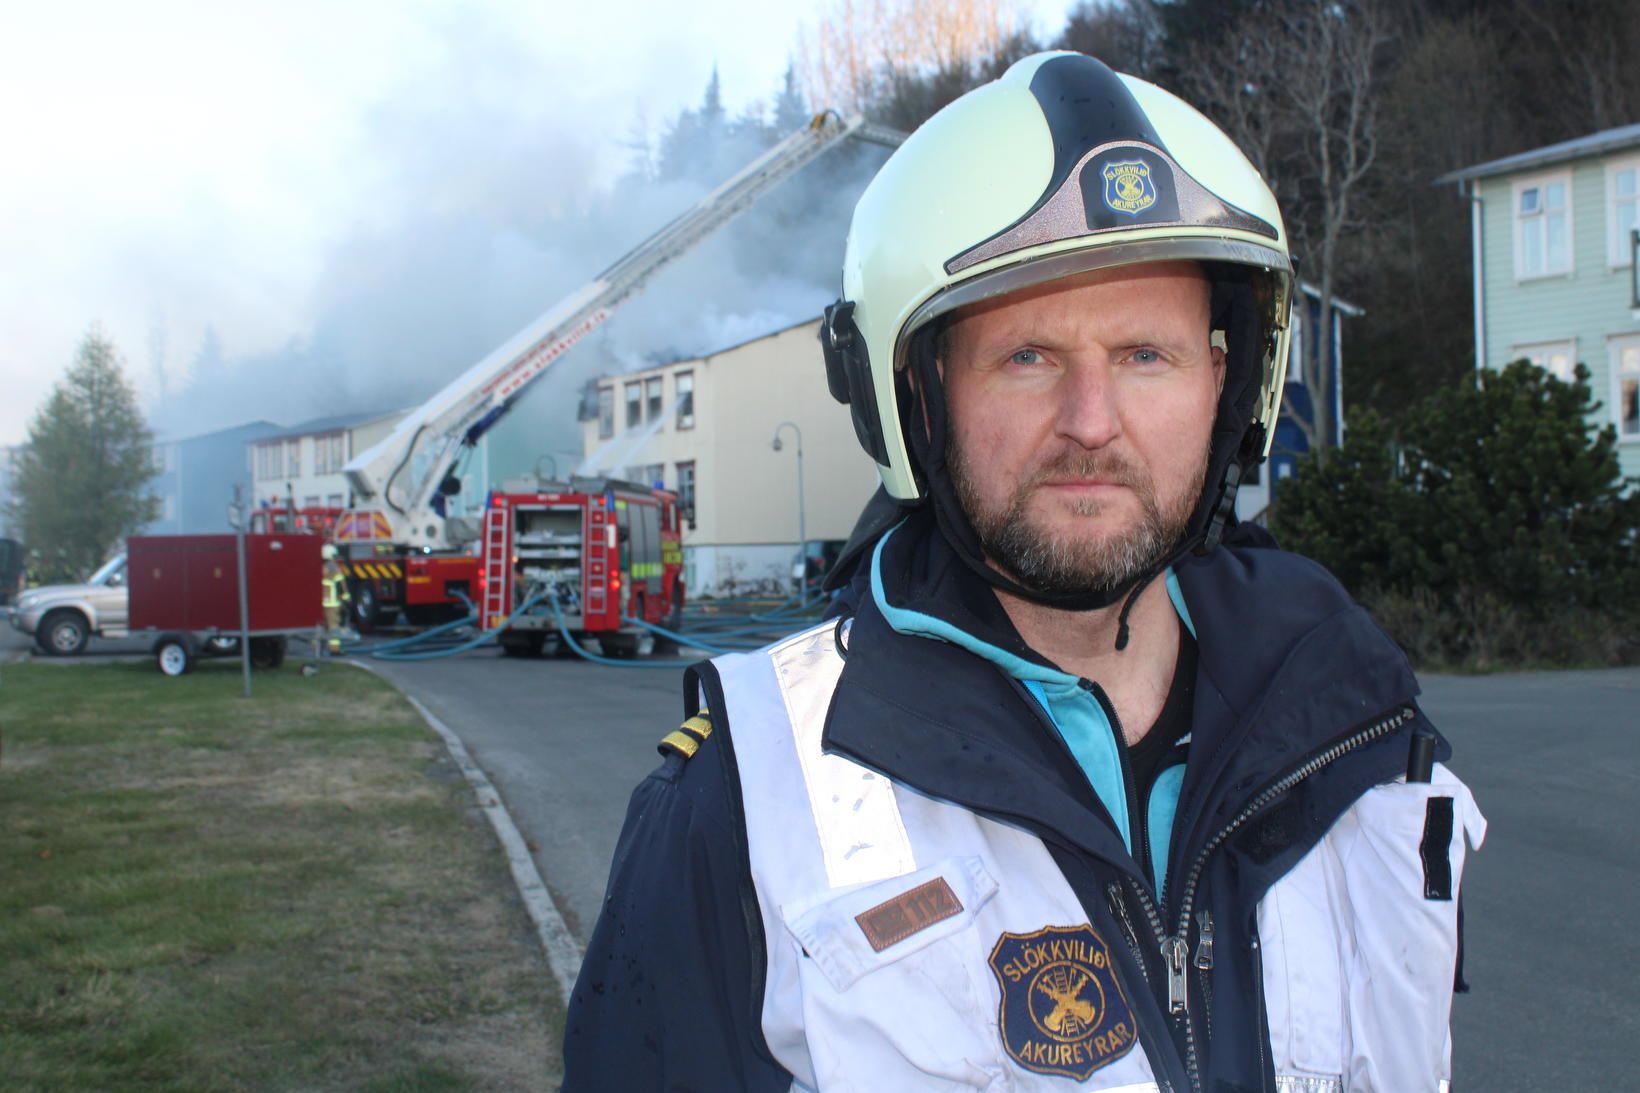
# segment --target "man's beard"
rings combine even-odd
[[[1005,507],[988,508],[979,495],[967,454],[953,435],[948,446],[947,463],[956,494],[989,559],[1007,570],[1025,587],[1049,595],[1082,595],[1117,591],[1147,572],[1184,537],[1204,484],[1209,452],[1204,448],[1192,486],[1163,507],[1148,471],[1111,452],[1069,452],[1043,465],[1017,486]],[[1028,511],[1033,493],[1045,482],[1092,478],[1129,487],[1141,504],[1140,520],[1131,526],[1100,534],[1070,532],[1057,537],[1032,522]],[[1093,497],[1073,500],[1069,511],[1090,520],[1111,508],[1110,503]]]

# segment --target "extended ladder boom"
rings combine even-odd
[[[403,420],[387,438],[352,459],[344,468],[361,508],[382,512],[392,530],[392,541],[420,549],[447,546],[441,500],[444,483],[464,446],[470,446],[504,415],[521,393],[564,353],[607,319],[613,310],[669,262],[686,253],[811,160],[850,136],[894,147],[905,139],[902,133],[866,123],[858,116],[845,119],[828,112],[778,143],[700,201],[457,378]]]

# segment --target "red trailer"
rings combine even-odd
[[[130,631],[155,633],[154,655],[162,672],[174,676],[188,671],[199,657],[237,654],[240,629],[237,551],[233,534],[132,537],[127,541]],[[289,634],[311,633],[323,625],[321,537],[311,534],[252,534],[245,536],[248,618],[252,663],[273,668],[283,661]]]

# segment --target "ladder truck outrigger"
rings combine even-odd
[[[496,629],[526,601],[539,608],[533,621],[514,620],[520,633],[503,648],[540,648],[546,620],[624,651],[637,648],[641,628],[626,623],[627,617],[652,622],[676,620],[682,603],[681,540],[676,498],[665,491],[613,481],[538,482],[526,495],[492,495],[481,519],[447,515],[448,503],[460,490],[459,468],[479,440],[556,360],[602,323],[666,264],[686,253],[809,162],[850,137],[894,148],[906,138],[901,132],[827,111],[778,143],[577,291],[566,297],[403,419],[391,434],[344,466],[355,503],[336,519],[333,534],[350,575],[354,621],[363,630],[401,609],[411,624],[430,624],[477,607],[481,628]],[[571,511],[580,512],[579,544],[572,543]],[[513,526],[522,518],[541,524],[537,530]],[[647,538],[633,543],[634,526]],[[558,565],[541,566],[553,554]]]

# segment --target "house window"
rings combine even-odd
[[[315,508],[319,507],[320,498],[316,495],[306,495],[303,500],[303,508]]]
[[[1562,341],[1517,345],[1513,349],[1513,359],[1526,359],[1564,382],[1573,382],[1576,359],[1576,340]]]
[[[695,461],[687,461],[676,463],[677,481],[677,493],[679,501],[679,508],[687,520],[693,522],[695,506]]]
[[[326,505],[331,508],[339,508],[343,507],[343,497],[340,493],[327,495]]]
[[[280,479],[284,460],[284,445],[278,441],[270,444],[260,444],[256,446],[256,475],[259,480],[267,481]]]
[[[315,473],[322,474],[341,472],[345,464],[345,433],[337,432],[320,436],[315,438]]]
[[[653,464],[651,465],[643,465],[635,468],[636,481],[645,486],[659,488],[664,488],[665,464]]]
[[[598,393],[598,407],[599,435],[600,439],[607,439],[613,437],[614,430],[613,388],[601,388]]]
[[[1615,420],[1620,440],[1629,441],[1640,440],[1640,336],[1613,340],[1610,348],[1613,382],[1613,400]]]
[[[1515,230],[1515,268],[1517,280],[1567,273],[1572,269],[1570,186],[1569,173],[1516,183],[1514,188]]]
[[[662,411],[662,396],[663,380],[659,376],[645,379],[646,418],[651,421],[659,421]]]
[[[632,429],[642,424],[642,384],[634,382],[625,385],[625,428]]]
[[[286,474],[293,477],[301,476],[301,438],[287,440],[285,447],[286,451]]]
[[[1632,233],[1640,223],[1640,157],[1608,165],[1607,172],[1609,243],[1609,263],[1613,268],[1630,266],[1634,260]]]
[[[676,428],[681,429],[694,428],[693,375],[692,371],[678,372],[675,377],[676,401]]]

